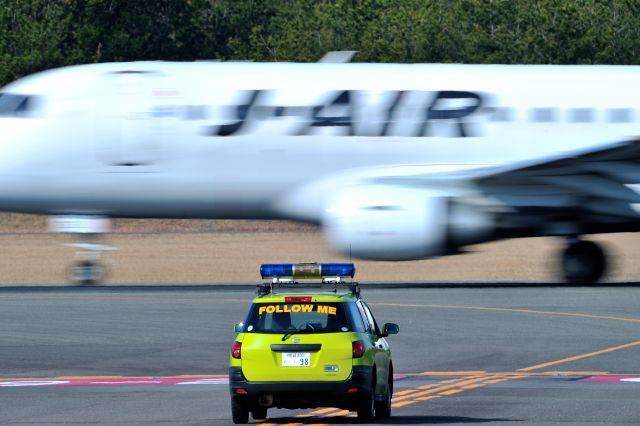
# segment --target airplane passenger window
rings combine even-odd
[[[185,120],[203,120],[208,118],[209,114],[207,107],[203,105],[191,105],[186,107],[185,112]]]
[[[511,108],[503,107],[494,108],[491,116],[491,120],[497,122],[504,122],[513,121],[514,117],[514,112]]]
[[[555,121],[556,110],[552,108],[535,108],[531,110],[531,117],[532,121],[537,122],[550,122]]]
[[[23,117],[27,116],[29,112],[33,110],[34,103],[32,96],[9,93],[0,93],[0,116]]]
[[[607,118],[608,122],[615,123],[628,123],[632,121],[632,110],[629,108],[612,108],[607,111]]]
[[[575,108],[569,110],[569,117],[571,122],[578,123],[585,123],[593,121],[593,110],[589,108]]]

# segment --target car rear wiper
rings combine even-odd
[[[317,330],[309,329],[300,329],[296,330],[287,330],[287,331],[283,336],[281,340],[284,341],[294,334],[306,334],[310,333],[317,332]]]

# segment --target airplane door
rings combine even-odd
[[[167,136],[166,108],[162,105],[166,100],[164,95],[174,93],[167,89],[167,80],[161,73],[142,71],[123,71],[103,74],[99,78],[97,87],[96,126],[97,157],[100,162],[109,168],[132,172],[149,172],[157,170],[162,161],[163,143]]]

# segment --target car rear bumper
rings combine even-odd
[[[232,397],[249,406],[256,406],[286,408],[310,408],[328,406],[348,409],[352,407],[363,398],[370,395],[372,383],[372,368],[365,366],[353,366],[351,376],[346,381],[328,382],[324,381],[302,382],[250,382],[245,379],[240,367],[230,367],[229,374],[230,393]]]

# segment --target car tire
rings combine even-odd
[[[357,418],[360,423],[368,423],[374,421],[375,411],[375,392],[376,378],[374,373],[373,377],[372,382],[369,389],[367,394],[359,402],[356,410],[357,412]],[[375,372],[375,366],[374,369]]]
[[[235,398],[231,398],[231,403],[232,419],[234,424],[244,424],[248,423],[249,419],[249,411],[247,407],[241,403]]]
[[[251,410],[251,415],[254,420],[263,420],[267,418],[267,408],[262,407],[258,407]]]
[[[392,373],[390,371],[389,383],[387,387],[386,397],[384,400],[375,402],[375,415],[376,419],[388,419],[391,415],[391,406],[393,383]]]

